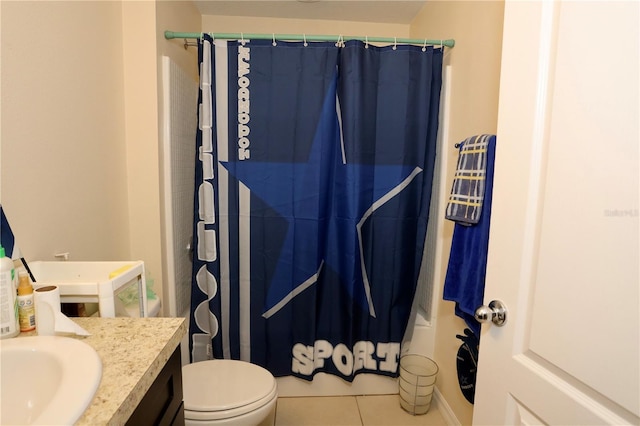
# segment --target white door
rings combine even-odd
[[[639,45],[640,7],[637,1],[506,2],[505,11],[496,162],[485,305],[496,298],[507,304],[507,322],[502,328],[490,323],[483,324],[474,411],[474,424],[640,424],[639,203]]]

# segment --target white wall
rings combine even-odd
[[[3,2],[1,27],[2,87],[1,118],[1,201],[26,260],[53,260],[54,253],[69,252],[72,260],[117,260],[130,258],[125,133],[121,6],[119,2]]]
[[[1,19],[2,101],[1,106],[1,200],[26,260],[54,260],[53,253],[70,252],[70,260],[143,260],[155,281],[155,290],[162,295],[161,215],[159,133],[160,119],[160,56],[165,53],[181,64],[195,64],[188,70],[197,77],[196,52],[184,50],[181,44],[164,40],[164,29],[187,29],[199,32],[200,16],[191,1],[25,2],[1,1]]]
[[[158,112],[158,77],[156,68],[157,52],[155,31],[156,27],[156,3],[148,1],[123,1],[122,5],[123,27],[123,46],[124,68],[125,130],[127,153],[129,219],[131,224],[129,239],[131,258],[144,260],[148,275],[154,279],[154,290],[162,296],[162,274],[160,224],[159,155],[158,131],[159,127]]]
[[[452,76],[449,122],[449,140],[444,143],[449,160],[446,191],[450,190],[458,154],[453,145],[472,135],[484,133],[496,133],[504,2],[499,1],[438,1],[428,2],[411,24],[411,38],[453,38],[456,42],[455,48],[446,50],[445,63],[451,66]],[[471,424],[473,407],[463,396],[460,390],[457,377],[456,355],[461,342],[455,334],[461,334],[466,326],[463,320],[454,315],[454,303],[442,300],[442,292],[433,296],[439,300],[436,319],[435,360],[441,369],[436,384],[452,411],[452,415],[462,424]],[[445,241],[445,252],[439,267],[443,280],[446,272],[454,223],[445,220],[442,237]]]
[[[161,69],[161,56],[168,55],[197,78],[197,49],[184,50],[183,45],[164,39],[164,30],[174,28],[188,28],[199,32],[200,16],[193,4],[188,1],[122,1],[124,42],[123,46],[124,62],[126,116],[126,138],[129,178],[128,182],[129,204],[129,214],[132,226],[130,234],[131,254],[133,258],[143,260],[154,281],[154,289],[164,300],[166,267],[162,247],[164,243],[162,235],[164,214],[162,206],[164,201],[161,168],[161,143],[163,108]],[[170,314],[165,302],[161,310],[164,315]]]
[[[208,32],[259,33],[307,34],[340,35],[372,35],[386,37],[409,37],[409,25],[397,24],[370,23],[346,21],[338,21],[302,19],[267,18],[225,16],[202,15],[202,31]]]

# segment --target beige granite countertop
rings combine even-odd
[[[71,318],[79,325],[93,335],[85,337],[71,336],[88,344],[96,350],[102,361],[102,376],[101,381],[91,404],[75,425],[121,425],[125,423],[139,403],[187,331],[185,318]]]

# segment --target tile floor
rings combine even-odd
[[[398,395],[389,395],[352,396],[336,397],[297,397],[279,398],[277,404],[275,426],[308,426],[312,425],[323,426],[409,426],[414,425],[439,426],[447,424],[434,403],[427,414],[414,416],[406,412],[400,407]]]

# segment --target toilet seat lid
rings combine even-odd
[[[208,360],[187,365],[182,368],[183,384],[184,409],[191,411],[212,412],[232,410],[251,405],[263,399],[270,401],[276,393],[276,381],[269,371],[257,365],[242,361],[232,360]]]

